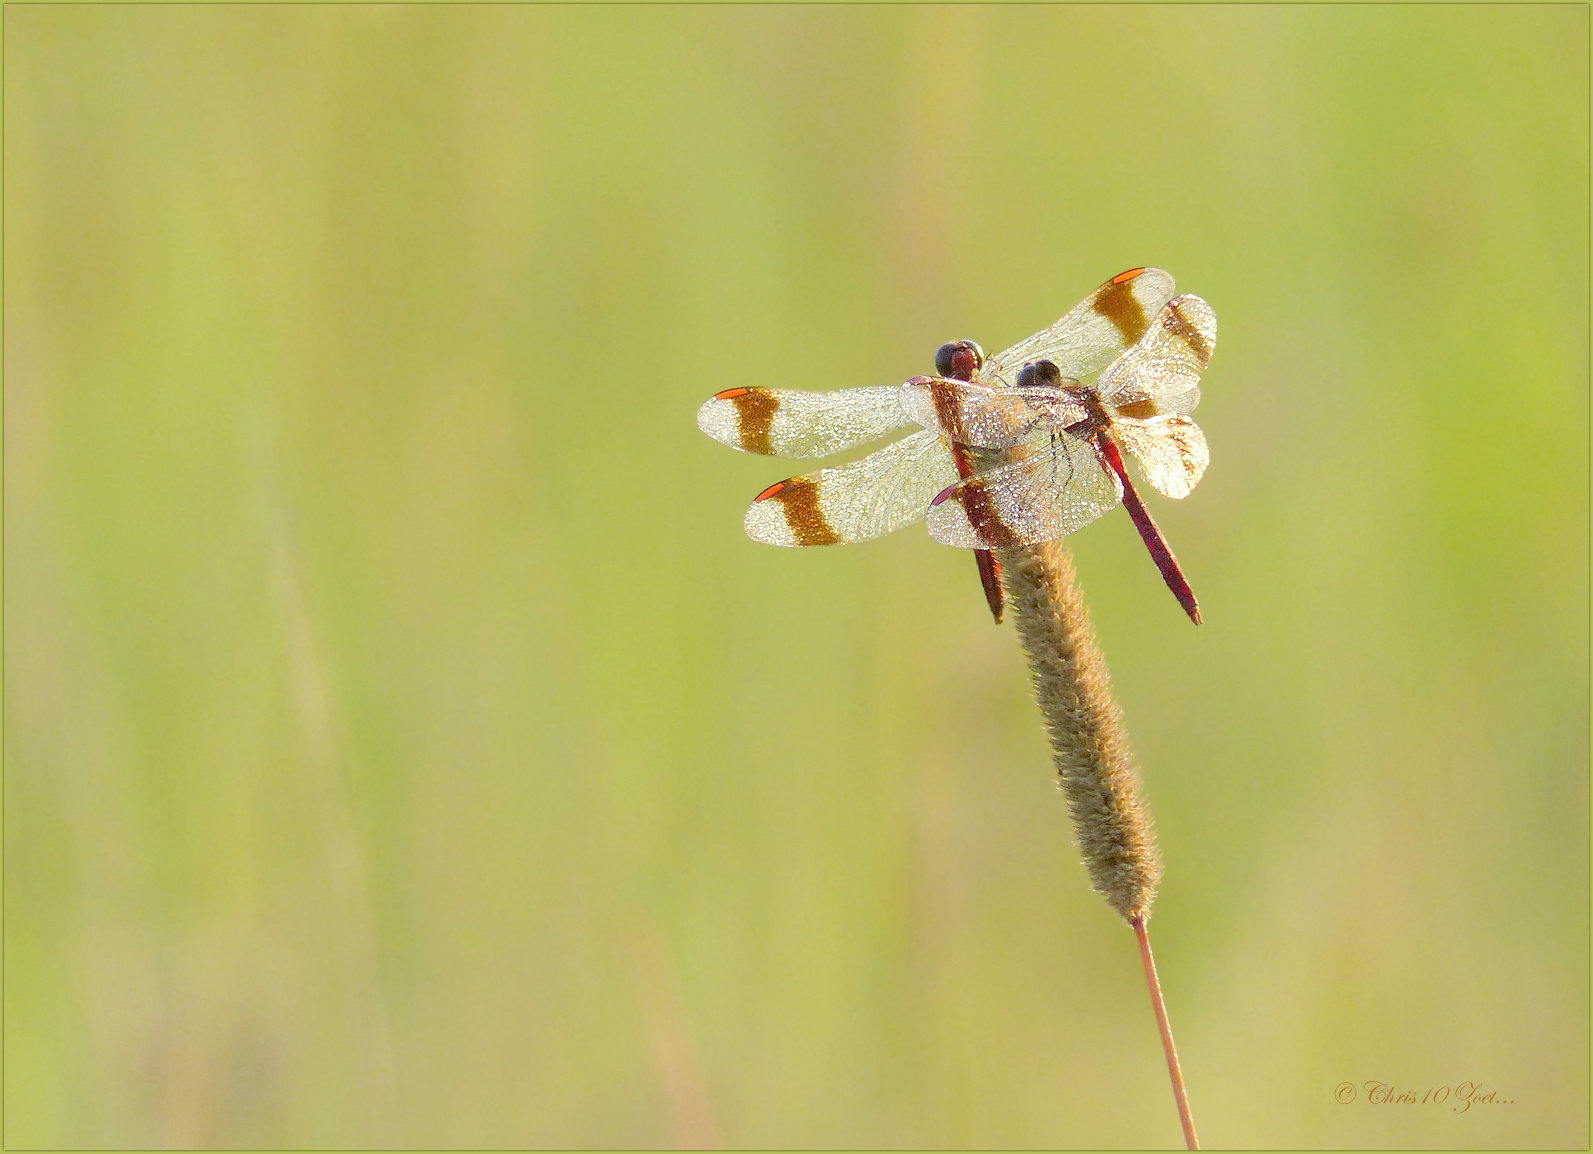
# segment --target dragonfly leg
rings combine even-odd
[[[1001,569],[999,561],[990,550],[975,550],[976,561],[982,586],[995,623],[1001,624],[1004,608],[1004,593],[1001,581]],[[967,479],[975,474],[965,447],[954,441],[948,441],[960,478]]]

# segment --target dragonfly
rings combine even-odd
[[[1190,416],[1200,399],[1199,380],[1216,347],[1216,317],[1209,304],[1195,295],[1172,295],[1173,279],[1161,270],[1139,269],[1120,274],[1055,324],[987,364],[971,384],[918,377],[902,386],[902,408],[918,423],[985,453],[992,465],[936,494],[926,515],[932,537],[953,546],[993,549],[1012,548],[1069,535],[1123,503],[1174,598],[1196,625],[1202,623],[1198,602],[1171,548],[1136,489],[1124,461],[1125,450],[1151,488],[1178,500],[1190,494],[1210,462],[1204,433]],[[1126,309],[1114,315],[1130,345],[1101,369],[1099,351],[1078,340],[1081,310],[1101,315],[1112,288],[1144,283],[1154,277],[1155,290],[1133,298],[1163,301],[1153,314]]]
[[[1170,589],[1193,621],[1200,623],[1199,605],[1171,549],[1142,502],[1125,467],[1124,450],[1154,489],[1178,498],[1191,492],[1210,460],[1203,434],[1189,417],[1199,398],[1198,380],[1216,346],[1215,314],[1200,297],[1174,295],[1174,278],[1163,270],[1137,267],[1110,279],[1049,327],[988,360],[971,340],[941,346],[934,377],[914,377],[904,384],[818,392],[756,388],[726,389],[699,409],[698,425],[714,439],[750,452],[790,457],[825,457],[916,425],[922,429],[849,464],[788,478],[760,492],[745,516],[746,530],[756,541],[799,546],[847,543],[881,536],[925,517],[936,540],[984,553],[1064,537],[1123,503]],[[991,609],[1000,620],[998,571],[993,556],[979,565]]]
[[[760,492],[744,516],[745,530],[753,540],[785,547],[854,543],[878,537],[920,521],[934,496],[956,480],[971,477],[975,469],[966,447],[930,429],[901,439],[853,463],[785,479]],[[826,392],[787,389],[735,388],[717,393],[698,410],[698,426],[713,439],[747,452],[791,458],[825,457],[877,439],[914,424],[901,408],[901,386],[866,386]],[[914,379],[970,381],[985,359],[977,342],[963,340],[942,344],[934,357],[939,377]],[[1000,565],[989,549],[975,549],[980,579],[994,621],[1001,623],[1004,605]]]

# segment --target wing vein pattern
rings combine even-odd
[[[748,452],[791,458],[823,457],[871,442],[914,423],[900,408],[900,386],[872,386],[824,392],[778,389],[733,389],[717,395],[701,406],[697,415],[699,429],[717,441]]]
[[[1119,503],[1123,492],[1116,476],[1104,465],[1091,441],[1060,429],[1055,431],[1050,444],[1030,456],[1007,462],[959,483],[931,507],[926,518],[929,532],[937,541],[957,547],[994,549],[1011,548],[1065,536],[1099,518]]]
[[[744,523],[749,536],[758,541],[776,545],[799,546],[852,543],[880,537],[920,520],[935,495],[959,479],[951,452],[937,432],[925,431],[898,440],[857,461],[791,478],[767,491],[748,508]]]

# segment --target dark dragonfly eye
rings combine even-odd
[[[937,374],[943,377],[966,381],[972,380],[984,363],[984,353],[976,342],[965,340],[943,344],[937,351],[935,361]]]
[[[1041,386],[1058,387],[1062,384],[1063,378],[1055,363],[1046,360],[1035,363],[1025,364],[1017,376],[1016,383],[1019,388]]]

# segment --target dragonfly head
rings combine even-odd
[[[1069,414],[1063,426],[1071,431],[1083,433],[1105,427],[1109,422],[1101,405],[1097,391],[1092,387],[1082,385],[1075,379],[1064,377],[1056,364],[1048,360],[1025,364],[1017,375],[1015,384],[1018,389],[1049,390],[1061,406],[1057,411]],[[1082,417],[1077,416],[1082,408]]]
[[[1019,372],[1016,379],[1016,386],[1020,388],[1041,387],[1061,388],[1064,384],[1064,378],[1056,365],[1047,359],[1038,362],[1025,364]]]
[[[970,339],[943,344],[937,351],[935,359],[936,371],[942,377],[965,381],[972,381],[984,364],[985,356],[980,346]]]

